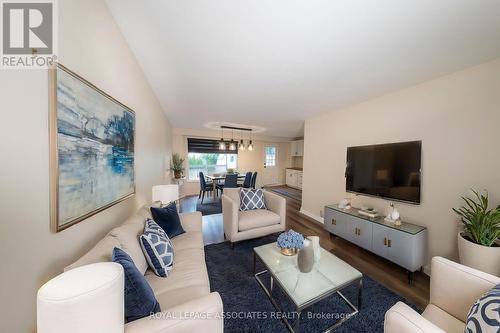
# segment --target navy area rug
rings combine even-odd
[[[235,244],[234,250],[230,249],[228,242],[205,246],[205,254],[211,289],[220,293],[224,308],[224,331],[229,333],[244,332],[288,333],[284,323],[279,319],[274,307],[254,277],[253,272],[253,248],[276,241],[277,235],[273,235],[262,238],[243,242]],[[413,305],[393,292],[364,275],[363,284],[362,307],[359,313],[345,322],[333,332],[383,332],[383,325],[385,312],[398,301],[402,301],[416,309]],[[300,332],[322,332],[336,322],[339,315],[350,313],[351,309],[336,294],[303,311],[300,323]],[[293,309],[292,305],[278,287],[274,287],[273,295],[283,311],[287,311],[287,318],[293,318]],[[351,286],[342,290],[343,295],[357,306],[357,286]],[[257,271],[263,270],[264,266],[257,261]],[[269,280],[269,276],[263,275],[262,280]]]

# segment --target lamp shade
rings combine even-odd
[[[123,333],[124,327],[124,276],[122,266],[116,263],[108,262],[102,262],[79,267],[65,272],[52,279],[39,289],[37,297],[37,333],[87,333],[92,332]]]
[[[153,186],[152,191],[152,201],[154,202],[159,201],[163,204],[167,204],[171,202],[175,201],[179,199],[179,189],[178,185],[174,184],[169,184],[171,185],[159,185]]]

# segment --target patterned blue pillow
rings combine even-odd
[[[469,311],[466,322],[465,333],[496,333],[500,332],[500,284],[499,284],[483,295],[474,303]]]
[[[262,189],[246,189],[244,188],[240,190],[240,211],[245,211],[257,209],[267,209],[265,203],[264,198],[264,194]]]
[[[150,267],[154,272],[157,275],[161,277],[168,277],[168,271],[172,269],[173,263],[173,246],[165,231],[156,223],[151,218],[146,220],[144,232],[140,237],[140,243],[144,254]]]

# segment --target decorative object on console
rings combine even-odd
[[[465,265],[500,277],[500,205],[495,209],[489,209],[489,198],[488,193],[482,194],[475,190],[472,191],[475,197],[474,199],[462,197],[466,205],[457,209],[452,210],[460,216],[464,230],[458,234],[458,246],[460,262]]]
[[[153,291],[143,275],[136,267],[129,255],[124,251],[116,247],[112,251],[112,261],[121,264],[124,270],[125,278],[124,296],[125,298],[125,318],[126,322],[133,321],[161,311],[159,303],[156,299]]]
[[[308,239],[312,242],[314,253],[314,262],[316,263],[320,261],[321,255],[321,251],[320,242],[319,244],[320,237],[318,236],[308,236],[307,239]]]
[[[339,208],[344,209],[350,209],[350,201],[346,198],[341,201],[340,202],[338,205]]]
[[[302,234],[295,232],[292,228],[288,231],[284,232],[278,236],[277,243],[278,247],[280,248],[283,255],[290,256],[297,254],[297,250],[302,248],[304,245],[304,238]]]
[[[174,173],[174,178],[179,179],[182,177],[184,170],[183,164],[185,160],[186,159],[179,157],[181,156],[177,153],[172,154],[172,159],[170,163],[170,170],[175,172]]]
[[[150,208],[153,219],[161,228],[165,231],[169,238],[173,238],[185,232],[182,226],[177,210],[176,203],[171,203],[166,206],[160,208],[152,207]]]
[[[179,198],[179,185],[175,184],[168,185],[157,185],[152,187],[152,202],[161,202],[161,205],[166,205],[172,202],[176,202]]]
[[[157,276],[164,277],[168,277],[168,271],[172,269],[174,256],[172,243],[163,229],[151,219],[147,218],[145,225],[144,232],[139,238],[142,250],[150,268],[152,269]]]
[[[377,210],[373,208],[363,207],[358,211],[358,214],[371,218],[377,218],[379,215]]]
[[[466,321],[466,332],[481,333],[498,333],[500,330],[500,283],[479,298],[471,307],[468,313]]]
[[[393,203],[391,201],[390,205],[390,209],[388,215],[383,219],[387,222],[392,223],[397,226],[400,226],[402,223],[399,212],[398,211],[395,207]]]
[[[52,229],[58,232],[99,212],[108,208],[119,202],[128,198],[135,193],[134,161],[135,155],[135,112],[105,93],[92,84],[58,63],[49,73],[50,153],[50,210]]]
[[[252,189],[240,188],[240,211],[245,211],[259,209],[267,209],[265,203],[264,198],[264,194],[262,189]]]
[[[298,255],[297,262],[300,272],[305,273],[309,273],[312,269],[314,265],[315,260],[314,259],[314,255],[313,242],[310,240],[306,238],[303,242],[303,247],[299,250]]]

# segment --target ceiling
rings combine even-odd
[[[265,127],[268,135],[291,137],[302,136],[304,119],[316,114],[336,110],[402,88],[500,57],[500,0],[426,0],[412,1],[390,0],[252,0],[140,0],[106,0],[113,16],[128,42],[173,126],[187,128],[203,128],[206,123],[221,121]]]

